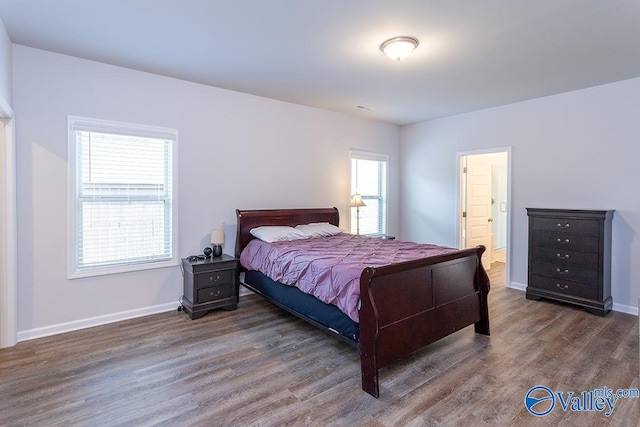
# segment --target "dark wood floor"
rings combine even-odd
[[[491,336],[475,335],[471,326],[430,346],[381,372],[381,396],[378,400],[361,391],[357,350],[285,313],[252,294],[242,296],[238,311],[215,311],[194,322],[176,311],[20,343],[12,348],[0,350],[0,425],[73,425],[90,426],[193,425],[228,426],[333,425],[367,426],[482,425],[637,425],[640,415],[640,399],[620,399],[610,418],[599,412],[565,412],[557,407],[547,417],[535,418],[524,407],[524,395],[533,386],[544,385],[555,391],[587,391],[596,388],[638,388],[638,317],[613,312],[602,319],[576,307],[551,302],[526,300],[522,292],[504,288],[499,264],[490,271],[494,283],[490,294]]]

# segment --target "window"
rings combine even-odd
[[[356,233],[365,234],[386,234],[387,190],[387,169],[388,157],[384,155],[352,151],[351,156],[351,194],[358,193],[360,194],[366,206],[358,208],[351,208],[351,232]]]
[[[69,278],[177,265],[176,244],[175,152],[177,140],[177,130],[74,117],[69,117],[70,211],[70,237]]]

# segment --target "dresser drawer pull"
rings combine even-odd
[[[221,290],[219,289],[214,293],[213,289],[210,293],[210,296],[214,297],[218,297],[221,293]]]
[[[559,253],[556,254],[557,258],[561,259],[565,259],[565,260],[570,258],[570,255],[568,254],[562,255]]]
[[[569,270],[567,269],[562,270],[559,268],[556,269],[556,270],[560,275],[564,275],[569,274]]]
[[[570,243],[570,240],[568,239],[563,240],[559,238],[558,237],[557,242],[561,244],[566,244]]]
[[[568,223],[564,224],[564,225],[560,223],[557,223],[557,227],[560,228],[569,228],[570,226],[570,224]]]
[[[216,282],[220,280],[220,276],[218,274],[217,276],[213,277],[215,276],[210,276],[209,278],[210,282]]]
[[[556,283],[557,288],[565,290],[568,290],[569,288],[569,286],[567,284],[563,285],[559,284],[561,283]]]

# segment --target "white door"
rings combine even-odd
[[[490,269],[491,264],[492,242],[491,224],[492,220],[491,215],[492,187],[492,163],[491,156],[485,155],[473,155],[471,156],[466,156],[466,198],[465,203],[466,209],[463,213],[466,217],[465,235],[466,239],[465,248],[471,248],[480,245],[484,245],[487,249],[483,255],[482,262],[486,270]]]

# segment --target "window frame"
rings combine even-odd
[[[358,191],[365,202],[372,199],[379,200],[378,225],[378,232],[365,234],[361,233],[363,235],[386,235],[388,227],[388,202],[389,196],[388,192],[389,186],[389,154],[377,153],[351,149],[350,152],[350,181],[353,177],[353,160],[367,160],[385,163],[384,190],[384,194],[376,197],[364,194],[355,187],[354,182],[350,182],[351,191],[350,198],[354,191]],[[354,225],[352,220],[354,208],[350,208],[350,221],[349,228],[351,233],[355,233]],[[378,177],[379,185],[383,184],[381,177]],[[381,219],[384,223],[380,225]]]
[[[177,155],[178,133],[177,129],[98,119],[75,116],[68,116],[68,234],[68,262],[67,275],[68,279],[72,279],[170,267],[177,266],[179,262],[178,251],[178,185]],[[170,197],[171,207],[170,258],[163,260],[153,260],[135,261],[128,263],[117,263],[85,268],[78,268],[79,237],[78,233],[79,221],[78,209],[80,205],[79,194],[81,181],[76,131],[84,131],[115,134],[128,136],[166,139],[171,141],[171,161],[169,166],[171,170],[171,193]]]

